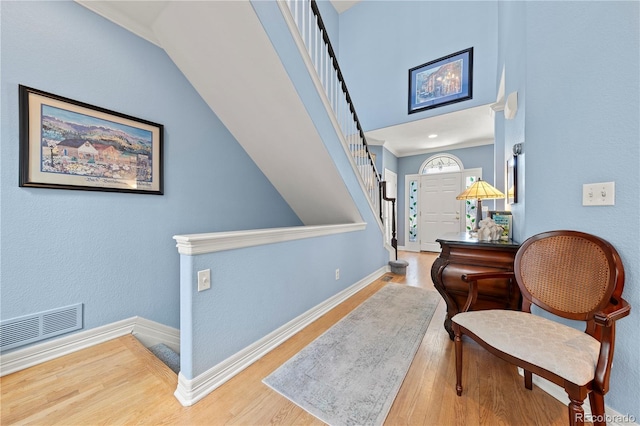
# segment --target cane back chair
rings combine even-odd
[[[594,425],[605,425],[604,394],[608,391],[610,372],[614,351],[616,321],[628,315],[631,307],[621,296],[624,285],[624,270],[619,255],[612,245],[598,237],[577,231],[550,231],[533,236],[522,244],[515,257],[514,272],[469,274],[462,277],[469,285],[469,295],[463,311],[452,318],[454,334],[456,363],[456,390],[458,395],[462,395],[462,335],[466,335],[495,355],[524,369],[525,388],[532,389],[532,372],[564,388],[570,399],[568,406],[570,425],[583,425],[585,418],[582,404],[588,394]],[[498,277],[515,279],[522,295],[522,311],[498,310],[468,311],[476,300],[479,281]],[[532,304],[560,317],[587,322],[585,332],[530,313]]]

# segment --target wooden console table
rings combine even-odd
[[[431,274],[434,285],[445,301],[447,306],[447,313],[444,324],[445,328],[453,341],[453,333],[451,325],[451,318],[462,310],[467,299],[469,284],[460,279],[463,274],[486,272],[513,271],[514,259],[520,244],[513,241],[479,241],[475,238],[470,237],[468,233],[448,234],[436,240],[440,245],[442,250],[439,256],[432,265]],[[507,309],[516,310],[520,308],[521,300],[520,292],[517,284],[508,279],[488,279],[478,282],[478,299],[470,310],[497,309]]]

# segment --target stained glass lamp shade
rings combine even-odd
[[[456,197],[457,200],[466,200],[475,199],[477,200],[476,213],[476,220],[474,226],[473,231],[477,231],[479,222],[482,220],[482,207],[481,200],[486,199],[502,199],[506,196],[500,191],[481,179],[478,179],[476,182]]]

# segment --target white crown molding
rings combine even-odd
[[[329,235],[364,230],[367,223],[353,223],[349,224],[291,227],[222,232],[181,235],[173,236],[177,243],[178,253],[185,255],[194,255],[274,243]]]
[[[159,47],[162,47],[153,31],[149,26],[142,23],[132,17],[131,13],[126,13],[120,10],[107,0],[103,1],[89,0],[74,0],[79,4],[95,13],[127,30],[151,43]],[[161,2],[155,2],[153,8],[163,7]]]
[[[56,339],[13,351],[0,355],[0,376],[4,376],[42,363],[128,334],[133,334],[141,340],[153,341],[158,343],[162,342],[171,347],[175,345],[177,339],[179,347],[179,330],[139,317],[133,317],[106,325],[83,331]]]
[[[287,323],[250,345],[201,374],[192,379],[188,379],[180,373],[178,377],[178,386],[174,394],[183,406],[191,406],[275,348],[320,317],[374,281],[389,270],[388,265],[376,271],[349,287]]]
[[[469,148],[494,144],[494,139],[479,139],[477,140],[467,141],[459,144],[425,149],[407,151],[402,153],[401,157],[404,157],[417,155],[437,153],[448,152],[459,149]]]

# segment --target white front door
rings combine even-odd
[[[420,194],[419,198],[420,210],[420,250],[439,252],[440,247],[436,239],[447,233],[459,233],[461,229],[461,220],[464,216],[462,211],[463,203],[455,198],[461,192],[462,184],[462,173],[456,172],[420,176]]]

